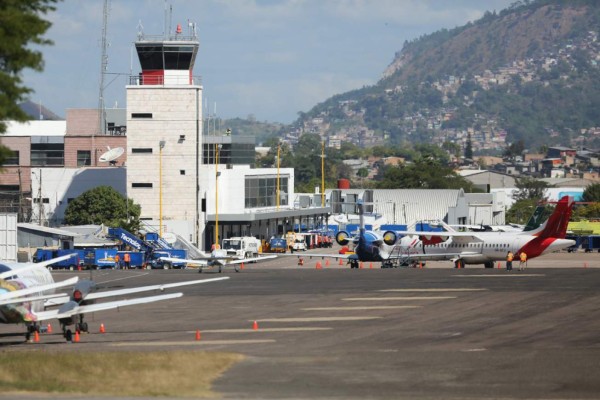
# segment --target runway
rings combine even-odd
[[[295,258],[280,258],[260,264],[249,264],[239,274],[229,270],[224,273],[232,279],[182,289],[184,296],[174,300],[97,313],[87,318],[92,333],[82,335],[80,343],[66,344],[59,334],[42,335],[40,343],[23,344],[19,326],[1,326],[0,348],[4,351],[27,351],[34,348],[76,352],[181,350],[192,351],[224,351],[240,353],[247,356],[214,383],[214,390],[224,399],[314,399],[462,399],[467,398],[490,399],[593,399],[600,395],[600,340],[597,335],[600,330],[600,256],[596,253],[582,254],[560,253],[531,260],[525,272],[471,266],[457,270],[448,263],[432,263],[421,269],[381,269],[377,267],[353,270],[335,263],[317,270],[312,259],[299,268]],[[198,274],[195,270],[151,271],[98,271],[93,278],[111,289],[220,276],[215,273]],[[73,276],[89,277],[89,272],[55,272],[57,281]],[[106,328],[106,334],[97,333],[101,322]],[[201,340],[195,340],[196,332],[201,332]]]

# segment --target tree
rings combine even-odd
[[[421,159],[410,165],[392,166],[385,167],[381,181],[377,184],[377,188],[384,189],[412,188],[417,189],[462,189],[467,192],[473,192],[473,184],[457,174],[449,167],[441,165],[437,161],[429,159]]]
[[[587,186],[583,193],[582,197],[583,201],[588,202],[600,202],[600,183],[595,183],[588,186]]]
[[[473,158],[473,152],[471,135],[469,132],[465,148],[464,155],[465,159],[468,160],[472,160]]]
[[[528,199],[533,200],[537,202],[543,199],[545,192],[547,188],[552,187],[548,183],[538,180],[531,178],[525,178],[517,179],[516,181],[517,191],[514,196],[516,200],[523,200]]]
[[[26,121],[28,117],[26,113],[21,110],[18,104],[23,101],[32,90],[23,85],[20,74],[23,69],[28,68],[38,71],[43,70],[43,61],[41,52],[32,49],[32,45],[48,45],[53,42],[42,37],[52,24],[41,18],[39,14],[44,14],[55,9],[51,4],[57,0],[3,0],[0,4],[0,52],[0,134],[6,132],[6,120]],[[13,153],[5,147],[0,145],[0,166]]]
[[[520,199],[522,200],[517,200],[507,212],[506,217],[506,222],[508,223],[525,224],[529,220],[533,213],[537,205],[538,200],[534,199]]]
[[[112,227],[121,227],[131,232],[137,232],[139,229],[139,218],[141,211],[140,205],[134,203],[132,199],[127,199],[112,187],[106,186],[99,186],[85,192],[69,203],[65,212],[65,224],[70,225],[95,224],[103,224]]]

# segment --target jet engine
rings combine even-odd
[[[399,237],[398,236],[395,231],[386,231],[383,235],[383,240],[385,244],[390,246],[394,245],[397,241]]]
[[[339,231],[336,235],[336,241],[339,245],[344,246],[348,244],[350,242],[351,238],[350,238],[348,233],[344,231]]]

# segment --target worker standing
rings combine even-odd
[[[127,253],[125,253],[123,257],[124,259],[124,267],[125,269],[129,269],[130,267],[130,255],[127,251]]]
[[[512,271],[512,262],[514,258],[514,256],[512,252],[510,251],[508,251],[506,259],[506,270],[508,271]]]
[[[523,250],[520,254],[520,258],[519,271],[525,270],[527,265],[527,255]]]
[[[114,258],[115,262],[115,269],[120,269],[120,257],[117,253]]]

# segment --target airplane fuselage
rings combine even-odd
[[[0,263],[0,273],[10,271],[14,271],[16,276],[18,272],[18,278],[9,280],[0,280],[0,294],[54,283],[53,277],[46,267],[42,267],[26,270],[22,268],[23,264],[15,263]],[[35,322],[35,313],[44,309],[44,301],[42,300],[28,302],[4,305],[0,305],[0,322],[5,323]],[[42,292],[37,292],[31,295],[43,295],[55,293],[53,288]],[[18,270],[23,269],[23,271]]]

